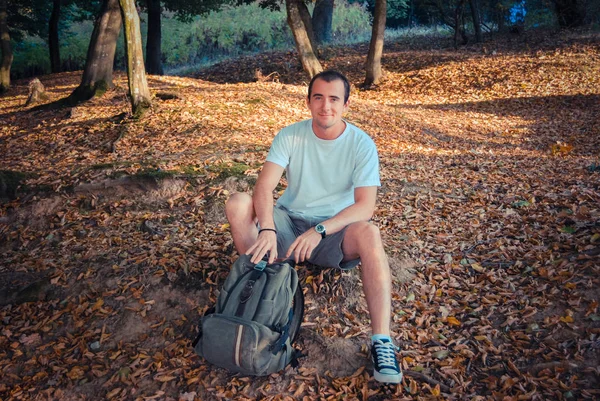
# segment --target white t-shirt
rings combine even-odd
[[[312,120],[305,120],[284,128],[275,136],[266,160],[286,168],[288,186],[284,193],[278,200],[277,204],[295,214],[326,219],[333,216],[354,203],[354,191],[355,187],[380,186],[378,153],[374,141],[362,130],[347,122],[345,131],[335,140],[324,140],[317,137],[312,130]]]

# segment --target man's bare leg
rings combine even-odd
[[[246,193],[235,193],[227,200],[225,210],[235,247],[240,255],[244,254],[256,241],[258,234],[258,230],[256,226],[256,218],[254,210],[252,197]]]
[[[367,222],[356,222],[347,227],[342,246],[343,251],[346,259],[353,259],[360,256],[361,262],[361,277],[363,284],[363,288],[371,320],[372,333],[390,335],[391,301],[391,276],[387,257],[384,249],[379,230],[375,225]]]
[[[373,374],[376,380],[385,383],[400,383],[402,379],[402,372],[396,356],[396,349],[390,336],[391,304],[391,276],[388,262],[378,228],[369,222],[358,222],[350,225],[346,231],[342,245],[343,251],[346,259],[361,258],[361,275],[365,296],[371,319],[372,336],[371,341],[371,352],[374,369]]]

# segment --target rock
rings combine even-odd
[[[45,90],[44,86],[38,78],[34,78],[29,84],[29,95],[27,100],[24,106],[27,106],[48,100],[48,97]]]

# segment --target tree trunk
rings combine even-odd
[[[51,73],[59,73],[61,69],[59,41],[58,31],[61,6],[61,0],[53,0],[53,7],[49,23],[49,35],[48,40],[50,57],[51,67]]]
[[[151,97],[146,78],[141,37],[140,22],[139,16],[135,6],[134,0],[119,0],[123,21],[125,33],[125,50],[127,61],[127,68],[129,88],[129,94],[132,107],[132,112],[135,118],[141,118],[144,113],[151,105]]]
[[[582,25],[583,21],[583,16],[579,8],[576,0],[554,0],[555,10],[558,20],[559,24],[561,28],[569,28],[576,27]]]
[[[313,29],[316,41],[318,44],[331,42],[332,36],[332,18],[334,6],[334,0],[317,0],[313,11],[312,22]]]
[[[464,0],[458,0],[455,10],[454,21],[455,26],[454,27],[455,32],[454,33],[454,45],[455,49],[458,49],[458,40],[459,34],[462,38],[462,44],[464,45],[468,43],[468,38],[465,32],[464,25]]]
[[[315,35],[312,23],[312,19],[309,11],[306,4],[303,0],[297,0],[299,1],[293,0],[297,6],[301,18],[308,36],[312,49],[318,59],[319,54],[318,45]]]
[[[121,28],[121,17],[119,5],[119,0],[104,0],[102,6],[99,17],[96,21],[89,46],[84,70],[81,83],[68,98],[68,103],[76,103],[87,100],[96,95],[101,95],[108,89],[114,87],[112,79],[113,66],[118,36]]]
[[[309,36],[308,29],[302,17],[300,4],[306,8],[302,0],[286,0],[287,17],[287,21],[292,31],[296,45],[297,50],[304,70],[308,73],[311,78],[318,73],[322,71],[322,66],[318,60]]]
[[[386,19],[386,0],[376,0],[374,12],[374,19],[372,28],[372,32],[366,68],[366,77],[363,86],[368,88],[369,87],[380,83],[383,76],[381,64],[381,60],[383,52],[384,40],[384,35]]]
[[[161,58],[161,9],[160,0],[147,0],[148,18],[147,38],[146,49],[146,69],[149,74],[159,75],[163,75],[163,68]]]
[[[13,59],[13,55],[8,28],[8,24],[7,20],[8,16],[7,9],[7,0],[0,0],[0,45],[2,53],[2,58],[0,68],[0,93],[7,91],[10,86],[10,71]]]
[[[476,41],[477,43],[481,43],[483,39],[482,37],[481,22],[477,1],[478,0],[469,0],[470,7],[472,15],[473,24],[474,28]]]

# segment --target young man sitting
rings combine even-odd
[[[361,262],[361,277],[371,321],[372,335],[372,354],[375,378],[380,382],[399,383],[403,377],[395,353],[396,349],[390,336],[391,294],[391,276],[379,229],[369,221],[375,211],[377,188],[380,184],[378,154],[373,140],[363,131],[342,118],[349,105],[350,84],[343,74],[329,70],[316,75],[309,84],[306,102],[313,119],[298,122],[282,129],[274,139],[265,163],[259,176],[252,196],[242,193],[233,194],[226,204],[226,212],[237,251],[241,254],[253,254],[252,262],[256,263],[268,254],[270,264],[278,257],[294,258],[297,263],[307,261],[318,266],[351,269]],[[288,186],[274,207],[273,193],[285,169]]]

